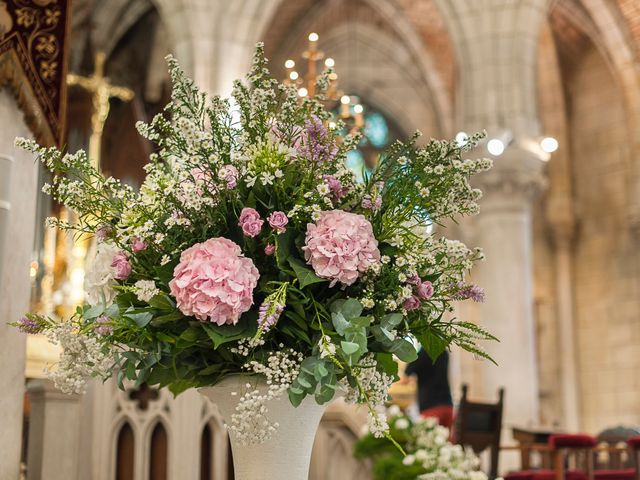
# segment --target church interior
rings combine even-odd
[[[547,440],[555,434],[580,434],[596,440],[585,452],[594,464],[589,479],[639,478],[638,447],[627,447],[627,439],[640,435],[640,2],[634,0],[0,0],[0,423],[0,480],[225,480],[235,478],[231,447],[223,419],[215,406],[193,389],[178,396],[146,384],[120,389],[115,381],[94,381],[85,395],[66,395],[57,390],[42,371],[59,357],[59,349],[42,335],[27,335],[8,325],[29,310],[63,319],[84,302],[84,269],[94,246],[90,239],[79,239],[45,225],[46,217],[72,218],[73,214],[40,192],[47,176],[32,154],[14,148],[14,137],[25,137],[72,152],[84,148],[102,171],[137,190],[144,179],[144,166],[157,146],[137,133],[136,122],[152,120],[171,99],[171,81],[164,58],[171,53],[199,87],[211,94],[229,95],[233,81],[248,72],[256,42],[262,42],[274,77],[295,85],[301,98],[312,94],[311,80],[324,66],[333,68],[338,82],[329,107],[364,131],[364,140],[347,158],[347,167],[360,172],[375,168],[379,154],[396,140],[408,138],[418,128],[428,138],[464,140],[476,132],[486,131],[486,137],[470,155],[492,158],[494,167],[474,180],[483,191],[479,215],[444,226],[449,236],[483,249],[486,259],[473,270],[472,279],[486,290],[484,303],[458,304],[453,315],[482,325],[500,340],[485,345],[495,364],[454,347],[449,351],[448,376],[454,411],[483,404],[491,412],[484,437],[478,431],[482,469],[490,478],[583,478],[557,475],[558,458]],[[311,480],[373,479],[371,461],[354,458],[353,451],[366,423],[366,412],[339,400],[328,406],[316,434],[309,474]],[[390,403],[418,412],[416,377],[404,374],[390,389]],[[598,476],[598,470],[624,470],[624,476]],[[534,476],[537,468],[557,469],[548,477]],[[534,473],[527,476],[508,476],[523,469]],[[23,65],[36,65],[33,75]]]

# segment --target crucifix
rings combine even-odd
[[[104,52],[98,51],[95,57],[95,69],[94,73],[87,77],[74,74],[68,74],[66,82],[70,85],[76,85],[84,89],[90,93],[92,102],[92,114],[91,118],[92,130],[89,142],[89,157],[94,167],[100,169],[100,163],[101,143],[104,126],[109,114],[111,98],[117,98],[126,102],[133,100],[134,92],[126,87],[112,85],[109,80],[104,74],[104,67],[106,56]]]

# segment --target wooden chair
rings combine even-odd
[[[510,473],[504,476],[505,480],[640,480],[639,458],[640,448],[640,436],[628,438],[625,446],[596,445],[596,438],[586,434],[559,434],[550,436],[548,446],[534,448],[550,455],[553,460],[553,469],[525,470]],[[598,469],[594,468],[594,459],[600,454],[605,453],[609,455],[616,453],[622,455],[627,455],[627,448],[629,457],[633,459],[636,468],[614,468]]]
[[[493,480],[497,477],[500,447],[500,440],[502,424],[504,389],[500,389],[498,395],[498,402],[493,404],[468,401],[468,385],[462,385],[462,397],[459,405],[454,427],[454,437],[455,442],[465,447],[470,447],[477,455],[490,448],[490,457],[489,478]]]
[[[640,436],[640,429],[620,426],[607,429],[599,433],[596,438],[598,446],[601,447],[596,457],[596,469],[614,469],[614,470],[634,468],[634,459],[630,451],[626,448],[627,442],[630,438]]]

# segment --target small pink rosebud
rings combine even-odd
[[[429,281],[425,281],[418,284],[416,288],[416,292],[419,298],[426,300],[430,299],[433,296],[434,292],[433,284]]]
[[[118,280],[125,280],[130,274],[132,269],[128,259],[125,252],[120,251],[114,255],[111,265],[115,272],[114,277]]]
[[[275,251],[275,245],[273,244],[269,244],[265,247],[264,251],[267,256],[272,256]]]
[[[412,296],[404,302],[403,307],[405,310],[410,311],[418,309],[420,306],[420,300],[417,296]]]
[[[132,240],[131,245],[132,250],[134,253],[138,253],[146,249],[147,247],[146,243],[141,239],[138,237],[136,237]]]
[[[97,238],[99,241],[103,241],[109,237],[113,230],[111,225],[107,224],[103,224],[96,230],[95,234]]]

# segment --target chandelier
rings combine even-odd
[[[283,83],[296,86],[298,94],[301,99],[314,97],[317,82],[324,69],[329,69],[329,87],[325,95],[326,101],[335,103],[339,102],[339,107],[337,115],[351,131],[358,131],[364,127],[364,109],[357,96],[345,94],[338,87],[338,74],[333,70],[336,64],[333,58],[325,56],[324,52],[318,48],[319,35],[313,32],[308,35],[308,45],[301,55],[302,60],[301,65],[304,69],[306,62],[306,72],[301,74],[296,68],[296,61],[291,58],[287,59],[284,64],[287,74]],[[336,122],[330,122],[329,127],[336,128]],[[319,68],[319,62],[323,62],[323,67]]]

